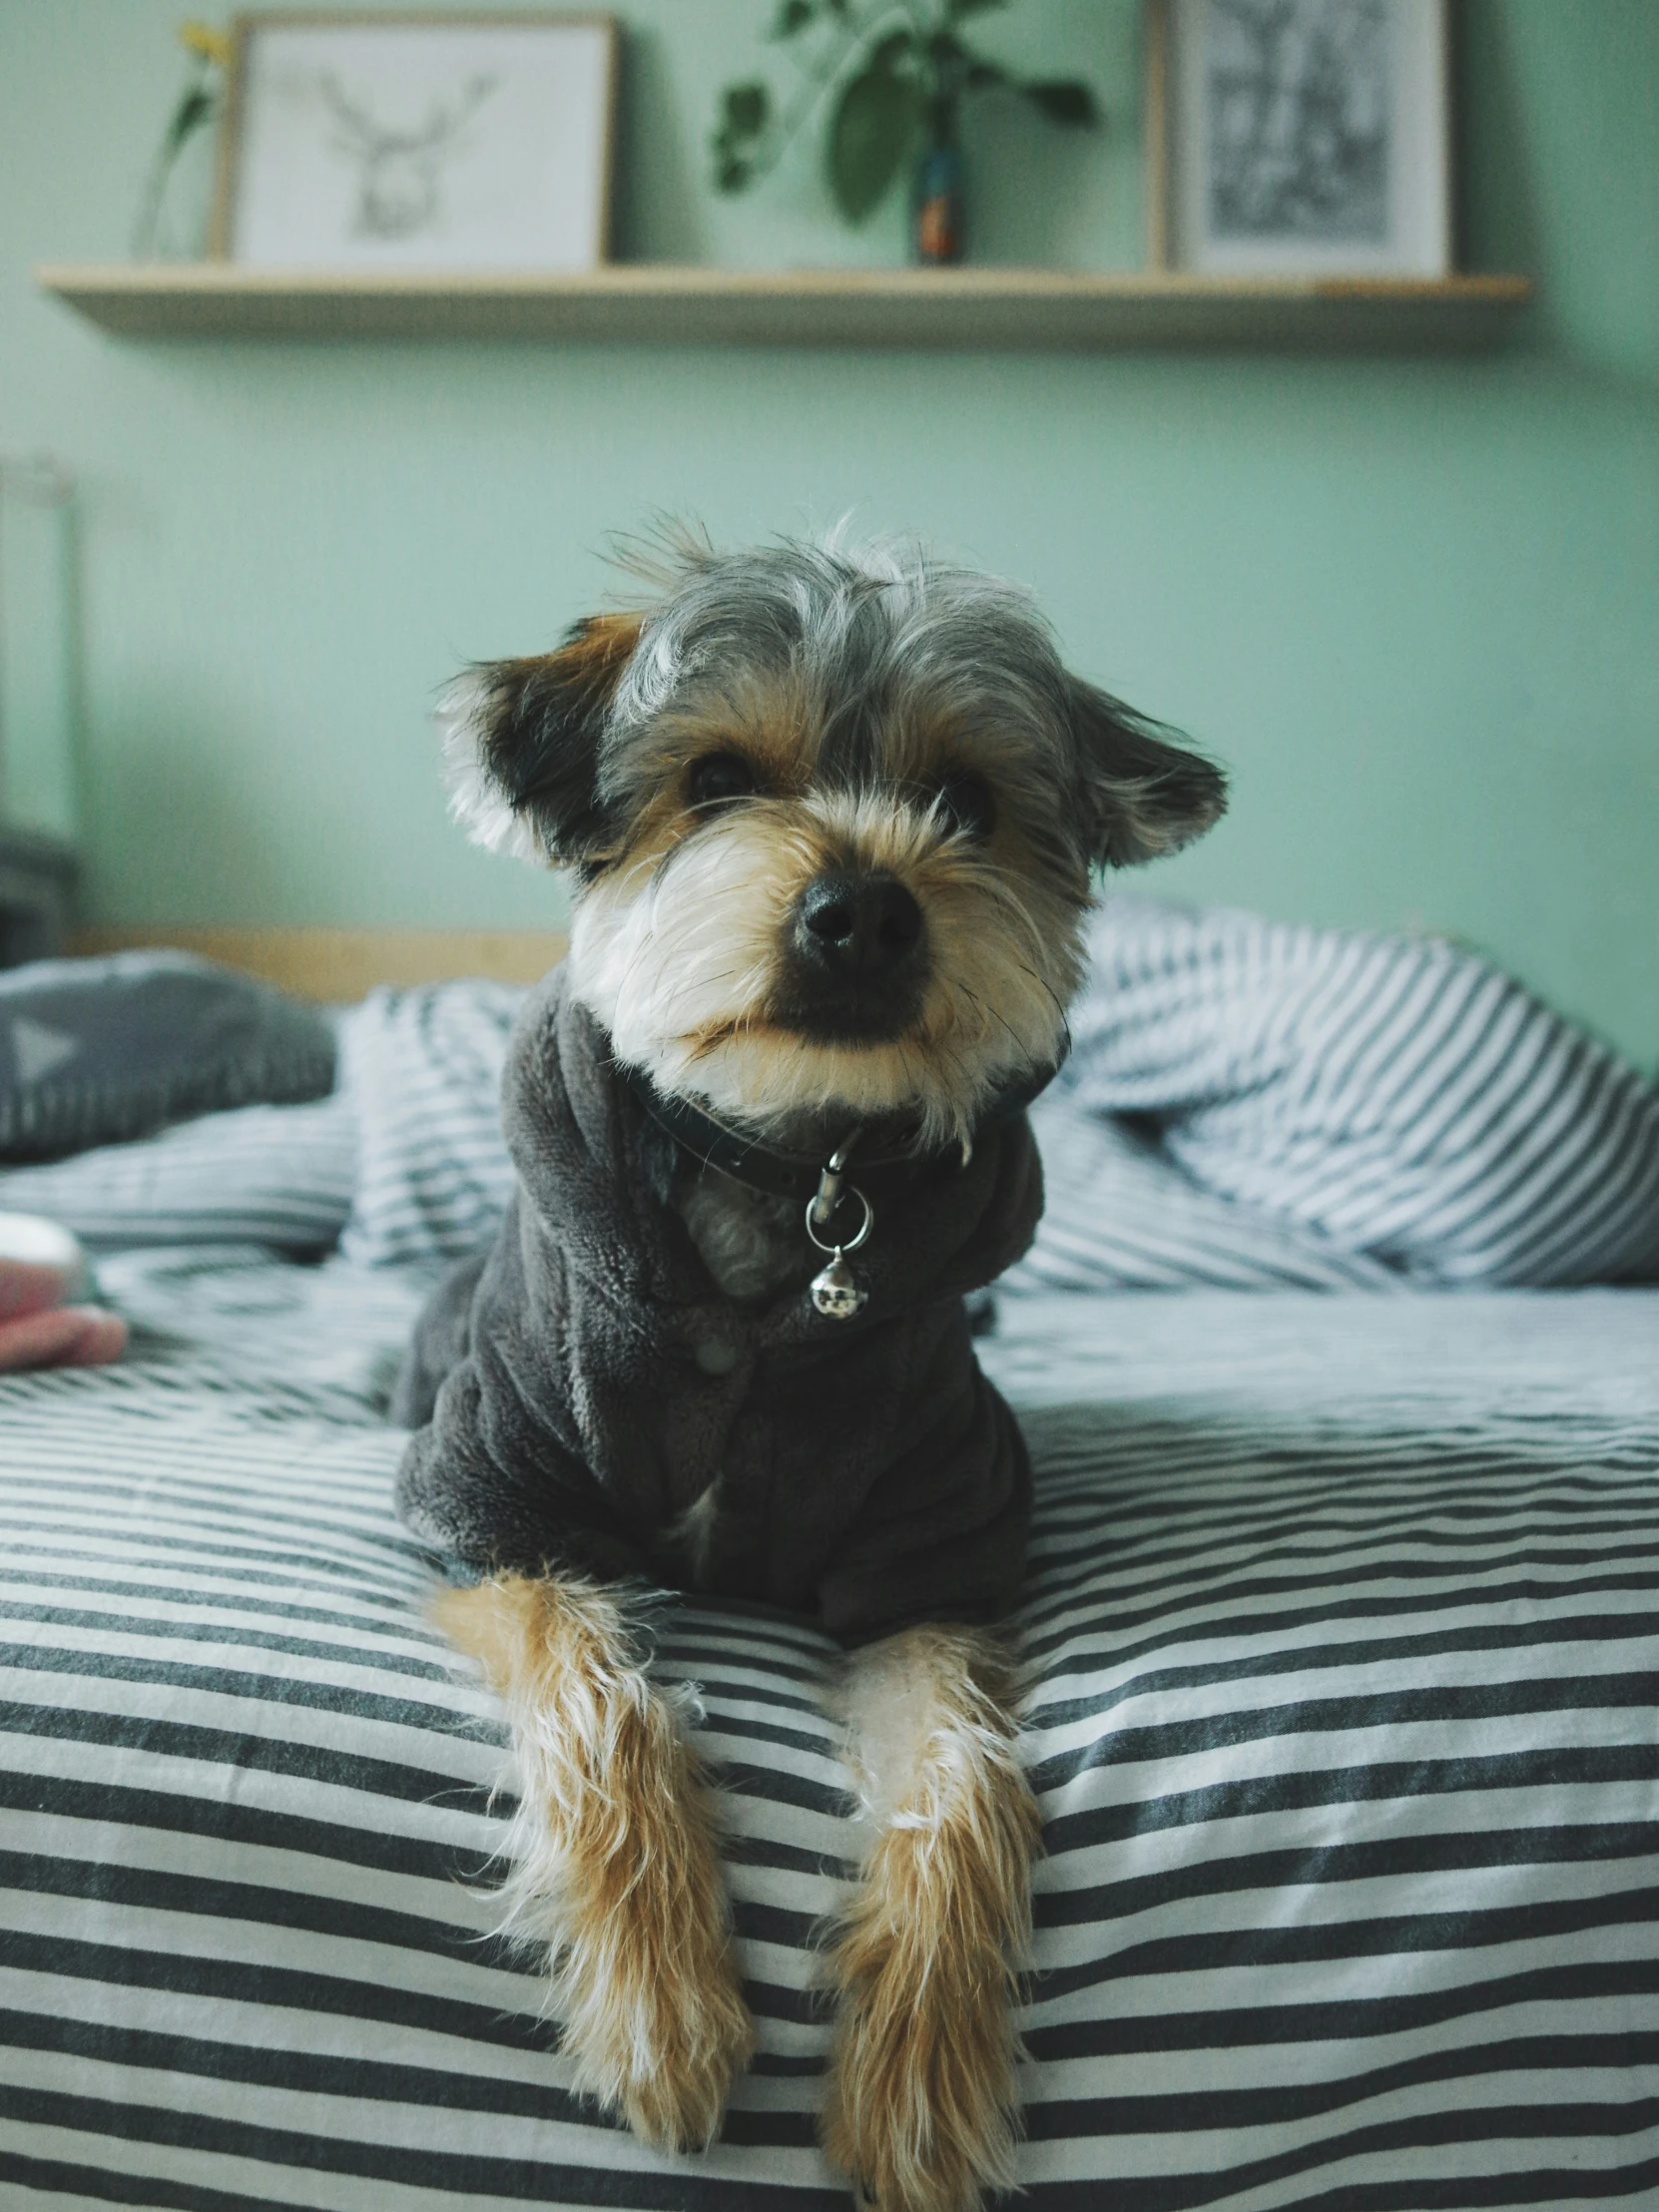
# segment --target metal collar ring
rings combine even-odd
[[[819,1202],[817,1195],[808,1202],[805,1217],[807,1231],[811,1242],[819,1251],[838,1255],[855,1251],[864,1243],[872,1227],[873,1210],[867,1197],[855,1185],[845,1184],[839,1194],[839,1204],[854,1199],[862,1209],[862,1220],[856,1232],[850,1239],[838,1240],[821,1234],[820,1225],[815,1218]]]

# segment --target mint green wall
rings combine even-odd
[[[668,350],[142,344],[108,339],[30,289],[30,260],[116,258],[179,70],[170,34],[183,0],[0,0],[0,447],[53,446],[81,472],[88,914],[116,921],[536,925],[562,914],[553,882],[466,849],[445,820],[424,716],[434,687],[463,658],[534,648],[615,588],[600,559],[606,534],[667,510],[701,514],[718,537],[744,538],[854,512],[872,527],[907,525],[1038,590],[1078,667],[1214,747],[1236,773],[1235,813],[1207,844],[1146,882],[1294,917],[1449,929],[1485,947],[1647,1064],[1659,1055],[1659,7],[1650,0],[1473,0],[1463,13],[1465,233],[1473,266],[1531,268],[1544,289],[1531,336],[1504,355],[1460,361],[842,355]],[[702,187],[703,144],[715,84],[752,66],[771,0],[637,0],[625,114],[619,248],[643,256],[800,264],[854,250],[827,219],[805,160],[754,202],[719,204]],[[1134,11],[1124,0],[1026,0],[995,34],[1045,68],[1088,70],[1117,126],[1099,143],[1062,142],[1019,118],[987,117],[978,137],[982,247],[996,256],[1104,265],[1132,260],[1137,232]],[[855,250],[896,258],[895,224]]]

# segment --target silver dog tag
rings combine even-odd
[[[848,1143],[831,1158],[821,1179],[819,1191],[807,1206],[806,1225],[809,1240],[821,1251],[831,1254],[829,1262],[811,1282],[810,1289],[816,1312],[828,1318],[847,1320],[857,1315],[867,1302],[868,1293],[859,1286],[844,1256],[862,1246],[869,1234],[874,1212],[864,1194],[852,1185],[841,1186]],[[855,1235],[844,1241],[821,1233],[828,1229],[842,1199],[857,1201],[862,1217]]]
[[[867,1302],[867,1293],[860,1288],[837,1245],[830,1262],[813,1280],[810,1287],[814,1305],[819,1313],[829,1318],[849,1319],[856,1315]]]

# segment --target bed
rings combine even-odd
[[[1029,1994],[1022,2186],[1039,2211],[1573,2205],[1659,2196],[1659,1288],[1470,1284],[1466,1253],[1495,1247],[1518,1157],[1496,1145],[1484,1204],[1449,1238],[1444,1182],[1417,1194],[1452,1282],[1433,1282],[1393,1190],[1394,1243],[1343,1244],[1324,1217],[1379,1194],[1355,1160],[1264,1200],[1230,1187],[1221,1087],[1157,1136],[1144,1049],[1095,1050],[1085,1009],[1072,1091],[1048,1108],[1054,1225],[999,1300],[981,1356],[1024,1419],[1038,1469],[1038,1519],[1019,1629],[1034,1672],[1026,1745],[1046,1824]],[[431,1565],[390,1513],[400,1439],[381,1412],[401,1343],[435,1269],[500,1203],[482,1077],[515,995],[460,987],[373,1000],[343,1041],[340,1092],[314,1105],[211,1117],[150,1142],[0,1177],[0,1206],[45,1199],[101,1241],[100,1282],[135,1331],[121,1366],[0,1381],[0,1598],[8,1620],[0,1788],[0,2203],[413,2211],[549,2203],[649,2208],[845,2207],[813,2137],[829,2034],[812,1944],[853,1849],[846,1776],[814,1694],[834,1653],[809,1625],[757,1609],[680,1600],[663,1611],[655,1665],[698,1688],[700,1742],[725,1785],[727,1860],[760,2047],[718,2145],[698,2159],[661,2160],[568,2093],[534,1971],[492,1936],[489,1892],[512,1789],[496,1710],[419,1619]],[[1639,1279],[1645,1101],[1573,1062],[1618,1128],[1623,1198],[1605,1217]],[[1101,953],[1119,1007],[1134,1007],[1127,924]],[[1580,1224],[1597,1210],[1556,1137],[1548,1161]],[[1168,975],[1182,924],[1147,921],[1145,975]],[[1505,1249],[1537,1247],[1541,1185]],[[1260,1185],[1263,1066],[1246,1083]]]

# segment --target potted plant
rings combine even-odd
[[[917,263],[946,265],[962,259],[964,240],[959,119],[969,96],[1000,92],[1023,98],[1050,122],[1071,128],[1096,127],[1103,119],[1092,89],[1080,80],[1021,79],[980,53],[961,30],[965,19],[1008,5],[1010,0],[781,0],[770,36],[789,50],[802,78],[794,98],[780,110],[766,81],[754,78],[724,88],[712,143],[716,186],[725,193],[741,193],[766,176],[818,110],[828,108],[823,152],[827,182],[838,213],[854,226],[872,214],[908,166],[912,181],[912,249]]]

